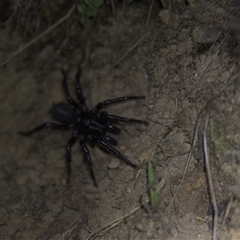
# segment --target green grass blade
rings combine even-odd
[[[153,166],[152,165],[151,161],[148,161],[148,182],[150,187],[149,188],[150,199],[150,203],[152,207],[153,210],[156,209],[156,208],[158,204],[158,200],[157,185],[156,180],[154,176]]]

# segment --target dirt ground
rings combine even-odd
[[[209,239],[240,239],[240,201],[240,149],[239,145],[240,139],[240,82],[238,61],[240,34],[239,1],[218,0],[218,4],[209,1],[197,0],[157,1],[105,1],[93,19],[86,18],[84,25],[80,24],[80,15],[70,2],[3,1],[0,5],[1,16],[0,41],[0,77],[1,81],[0,96],[0,166],[0,239],[70,240],[91,239]],[[109,114],[145,120],[149,123],[148,127],[138,124],[120,124],[122,131],[116,138],[118,142],[117,149],[132,162],[139,166],[141,170],[135,170],[120,160],[96,147],[88,146],[91,155],[98,188],[94,187],[78,143],[72,147],[72,172],[70,185],[66,184],[65,147],[73,132],[45,129],[27,137],[20,135],[19,131],[28,131],[45,122],[52,121],[50,111],[54,103],[67,102],[63,92],[61,67],[68,73],[68,84],[72,97],[76,99],[74,81],[80,63],[82,67],[81,84],[87,105],[91,108],[103,100],[124,96],[146,96],[145,100],[136,100],[106,107]],[[149,192],[152,186],[148,184],[147,161],[153,162],[155,182],[158,186],[158,203],[154,208],[149,202]],[[30,42],[50,27],[50,31],[35,41]],[[56,26],[52,27],[60,18],[64,20]],[[16,56],[10,54],[22,49]],[[70,14],[66,15],[72,7]]]

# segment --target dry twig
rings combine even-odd
[[[203,146],[205,162],[205,167],[207,175],[208,185],[211,198],[211,202],[213,209],[213,222],[212,235],[212,239],[215,240],[216,240],[217,221],[218,217],[218,209],[216,201],[216,199],[214,191],[212,179],[211,172],[208,155],[207,148],[206,132],[208,123],[208,117],[209,115],[207,114],[205,126],[205,128],[203,132]]]
[[[115,8],[114,1],[112,0],[110,0],[112,11],[113,16],[115,19]]]
[[[130,49],[119,59],[112,65],[108,71],[109,71],[119,64],[125,57],[139,45],[144,38],[145,38],[146,34],[144,34]]]
[[[148,26],[149,21],[151,14],[154,2],[154,0],[152,0],[151,4],[150,5],[148,13],[146,22],[146,26]]]
[[[92,232],[85,240],[88,240],[94,236],[102,232],[103,230],[104,232],[105,233],[122,222],[125,218],[129,217],[138,210],[141,209],[141,206],[140,206],[136,208],[131,211],[127,214],[106,224],[98,229]]]
[[[225,224],[226,220],[227,219],[231,208],[233,203],[233,194],[232,196],[231,194],[230,199],[228,203],[227,207],[225,211],[223,219],[221,224],[221,228],[223,228],[224,224]]]
[[[178,186],[177,189],[174,194],[165,211],[165,213],[169,212],[170,209],[172,204],[176,197],[180,189],[187,172],[189,166],[191,162],[191,158],[194,150],[194,148],[196,144],[198,133],[199,123],[202,113],[201,113],[198,118],[195,127],[194,134],[191,146],[191,148],[188,154],[187,160],[182,177]]]
[[[8,56],[6,60],[3,61],[0,65],[1,68],[3,66],[19,54],[30,46],[44,36],[55,28],[71,16],[72,13],[76,7],[76,5],[75,3],[64,17],[63,17],[54,24],[47,29],[29,42],[25,45],[16,51],[12,53]]]

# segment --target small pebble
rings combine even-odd
[[[175,27],[178,26],[179,22],[179,16],[173,12],[167,9],[160,11],[159,16],[163,22],[164,23],[167,25],[171,27]]]
[[[131,193],[132,191],[129,187],[127,190],[127,193]]]
[[[118,168],[120,164],[120,163],[119,159],[115,158],[113,158],[110,163],[109,162],[108,168],[113,169]]]
[[[143,230],[144,232],[144,227],[142,223],[138,223],[136,227],[137,229],[138,230],[142,232]]]

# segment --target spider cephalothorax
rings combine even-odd
[[[134,96],[122,97],[110,100],[107,100],[99,103],[92,110],[88,110],[81,90],[80,79],[81,70],[80,67],[76,77],[76,83],[75,83],[78,101],[77,102],[70,96],[67,85],[67,76],[64,70],[62,70],[64,77],[62,84],[65,94],[69,104],[63,103],[59,103],[54,105],[51,111],[53,119],[54,119],[62,123],[62,124],[51,123],[51,122],[44,123],[28,132],[20,132],[24,135],[30,135],[34,132],[44,128],[61,129],[59,130],[73,129],[73,133],[72,138],[67,142],[66,153],[67,173],[68,175],[67,182],[70,182],[71,168],[71,147],[78,139],[82,149],[84,157],[88,167],[95,186],[97,186],[93,170],[93,167],[89,151],[86,145],[86,141],[92,145],[97,144],[103,148],[111,152],[121,159],[127,164],[134,168],[138,167],[130,161],[112,146],[117,145],[117,141],[113,138],[106,135],[108,131],[113,134],[120,134],[120,129],[112,124],[115,122],[133,122],[147,125],[147,122],[142,120],[132,119],[122,117],[108,114],[104,111],[100,111],[104,106],[126,101],[136,99],[143,99],[143,96]]]

